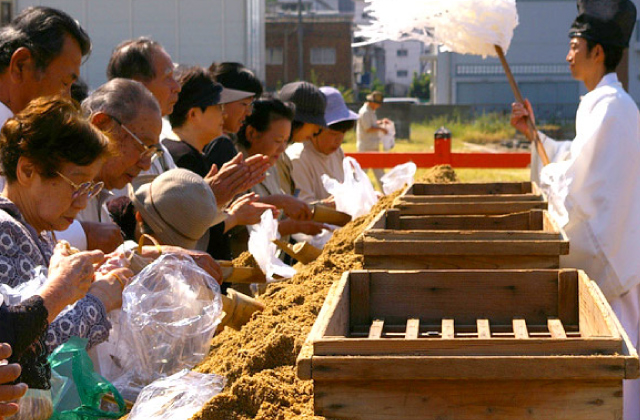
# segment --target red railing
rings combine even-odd
[[[422,153],[418,152],[412,153],[378,152],[360,152],[346,153],[347,156],[354,157],[363,168],[389,168],[412,160],[418,167],[431,167],[443,164],[448,164],[455,168],[525,168],[530,164],[531,158],[530,153],[452,153],[451,148],[451,139],[434,139],[434,153]]]

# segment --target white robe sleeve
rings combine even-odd
[[[550,162],[558,162],[566,160],[569,158],[569,153],[572,141],[563,140],[555,140],[547,136],[543,132],[538,132],[541,141],[549,158]],[[531,163],[530,167],[531,173],[531,181],[539,185],[540,185],[540,172],[542,171],[543,165],[540,157],[534,144],[531,144]]]
[[[572,144],[568,160],[547,165],[541,172],[541,186],[548,194],[551,212],[557,217],[570,239],[570,255],[562,258],[561,266],[583,268],[599,285],[607,298],[612,299],[624,294],[640,282],[640,260],[637,256],[637,247],[640,242],[640,151],[640,117],[636,106],[629,96],[619,90],[607,89],[579,106],[576,126],[578,131]]]

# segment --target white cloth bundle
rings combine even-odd
[[[512,39],[514,28],[519,24],[515,0],[420,0],[368,0],[369,4],[367,10],[375,19],[372,25],[362,28],[361,34],[372,39],[388,39],[397,40],[416,39],[428,43],[442,44],[443,50],[464,54],[487,56],[497,56],[494,45],[500,46],[506,53]]]

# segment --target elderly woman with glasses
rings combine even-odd
[[[7,183],[0,197],[0,282],[13,288],[34,279],[37,266],[45,267],[46,279],[33,297],[15,306],[2,305],[0,317],[1,340],[12,343],[13,353],[9,361],[21,363],[22,369],[21,380],[31,388],[45,390],[50,388],[50,371],[46,354],[72,336],[88,338],[90,346],[107,338],[110,327],[104,305],[100,298],[105,287],[125,281],[132,273],[127,269],[117,269],[105,274],[97,274],[94,268],[102,263],[104,256],[101,251],[75,252],[63,244],[54,245],[53,230],[65,230],[91,199],[101,191],[103,183],[93,181],[100,170],[108,153],[108,139],[83,118],[69,100],[58,98],[40,98],[32,102],[25,110],[6,122],[0,134],[0,163]],[[40,418],[26,414],[26,418]]]

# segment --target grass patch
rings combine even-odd
[[[392,152],[404,153],[425,152],[433,152],[434,144],[434,132],[443,126],[452,132],[452,150],[459,151],[463,149],[465,143],[488,144],[514,138],[516,130],[510,126],[508,116],[494,113],[483,115],[471,121],[458,115],[439,117],[420,123],[412,123],[411,128],[411,139],[397,139]],[[520,182],[529,180],[530,173],[528,168],[522,169],[500,169],[454,168],[461,182]],[[345,152],[357,152],[355,130],[346,134],[344,142],[342,146]],[[427,169],[419,169],[415,178],[420,178]],[[371,170],[367,172],[375,187],[376,184]]]

